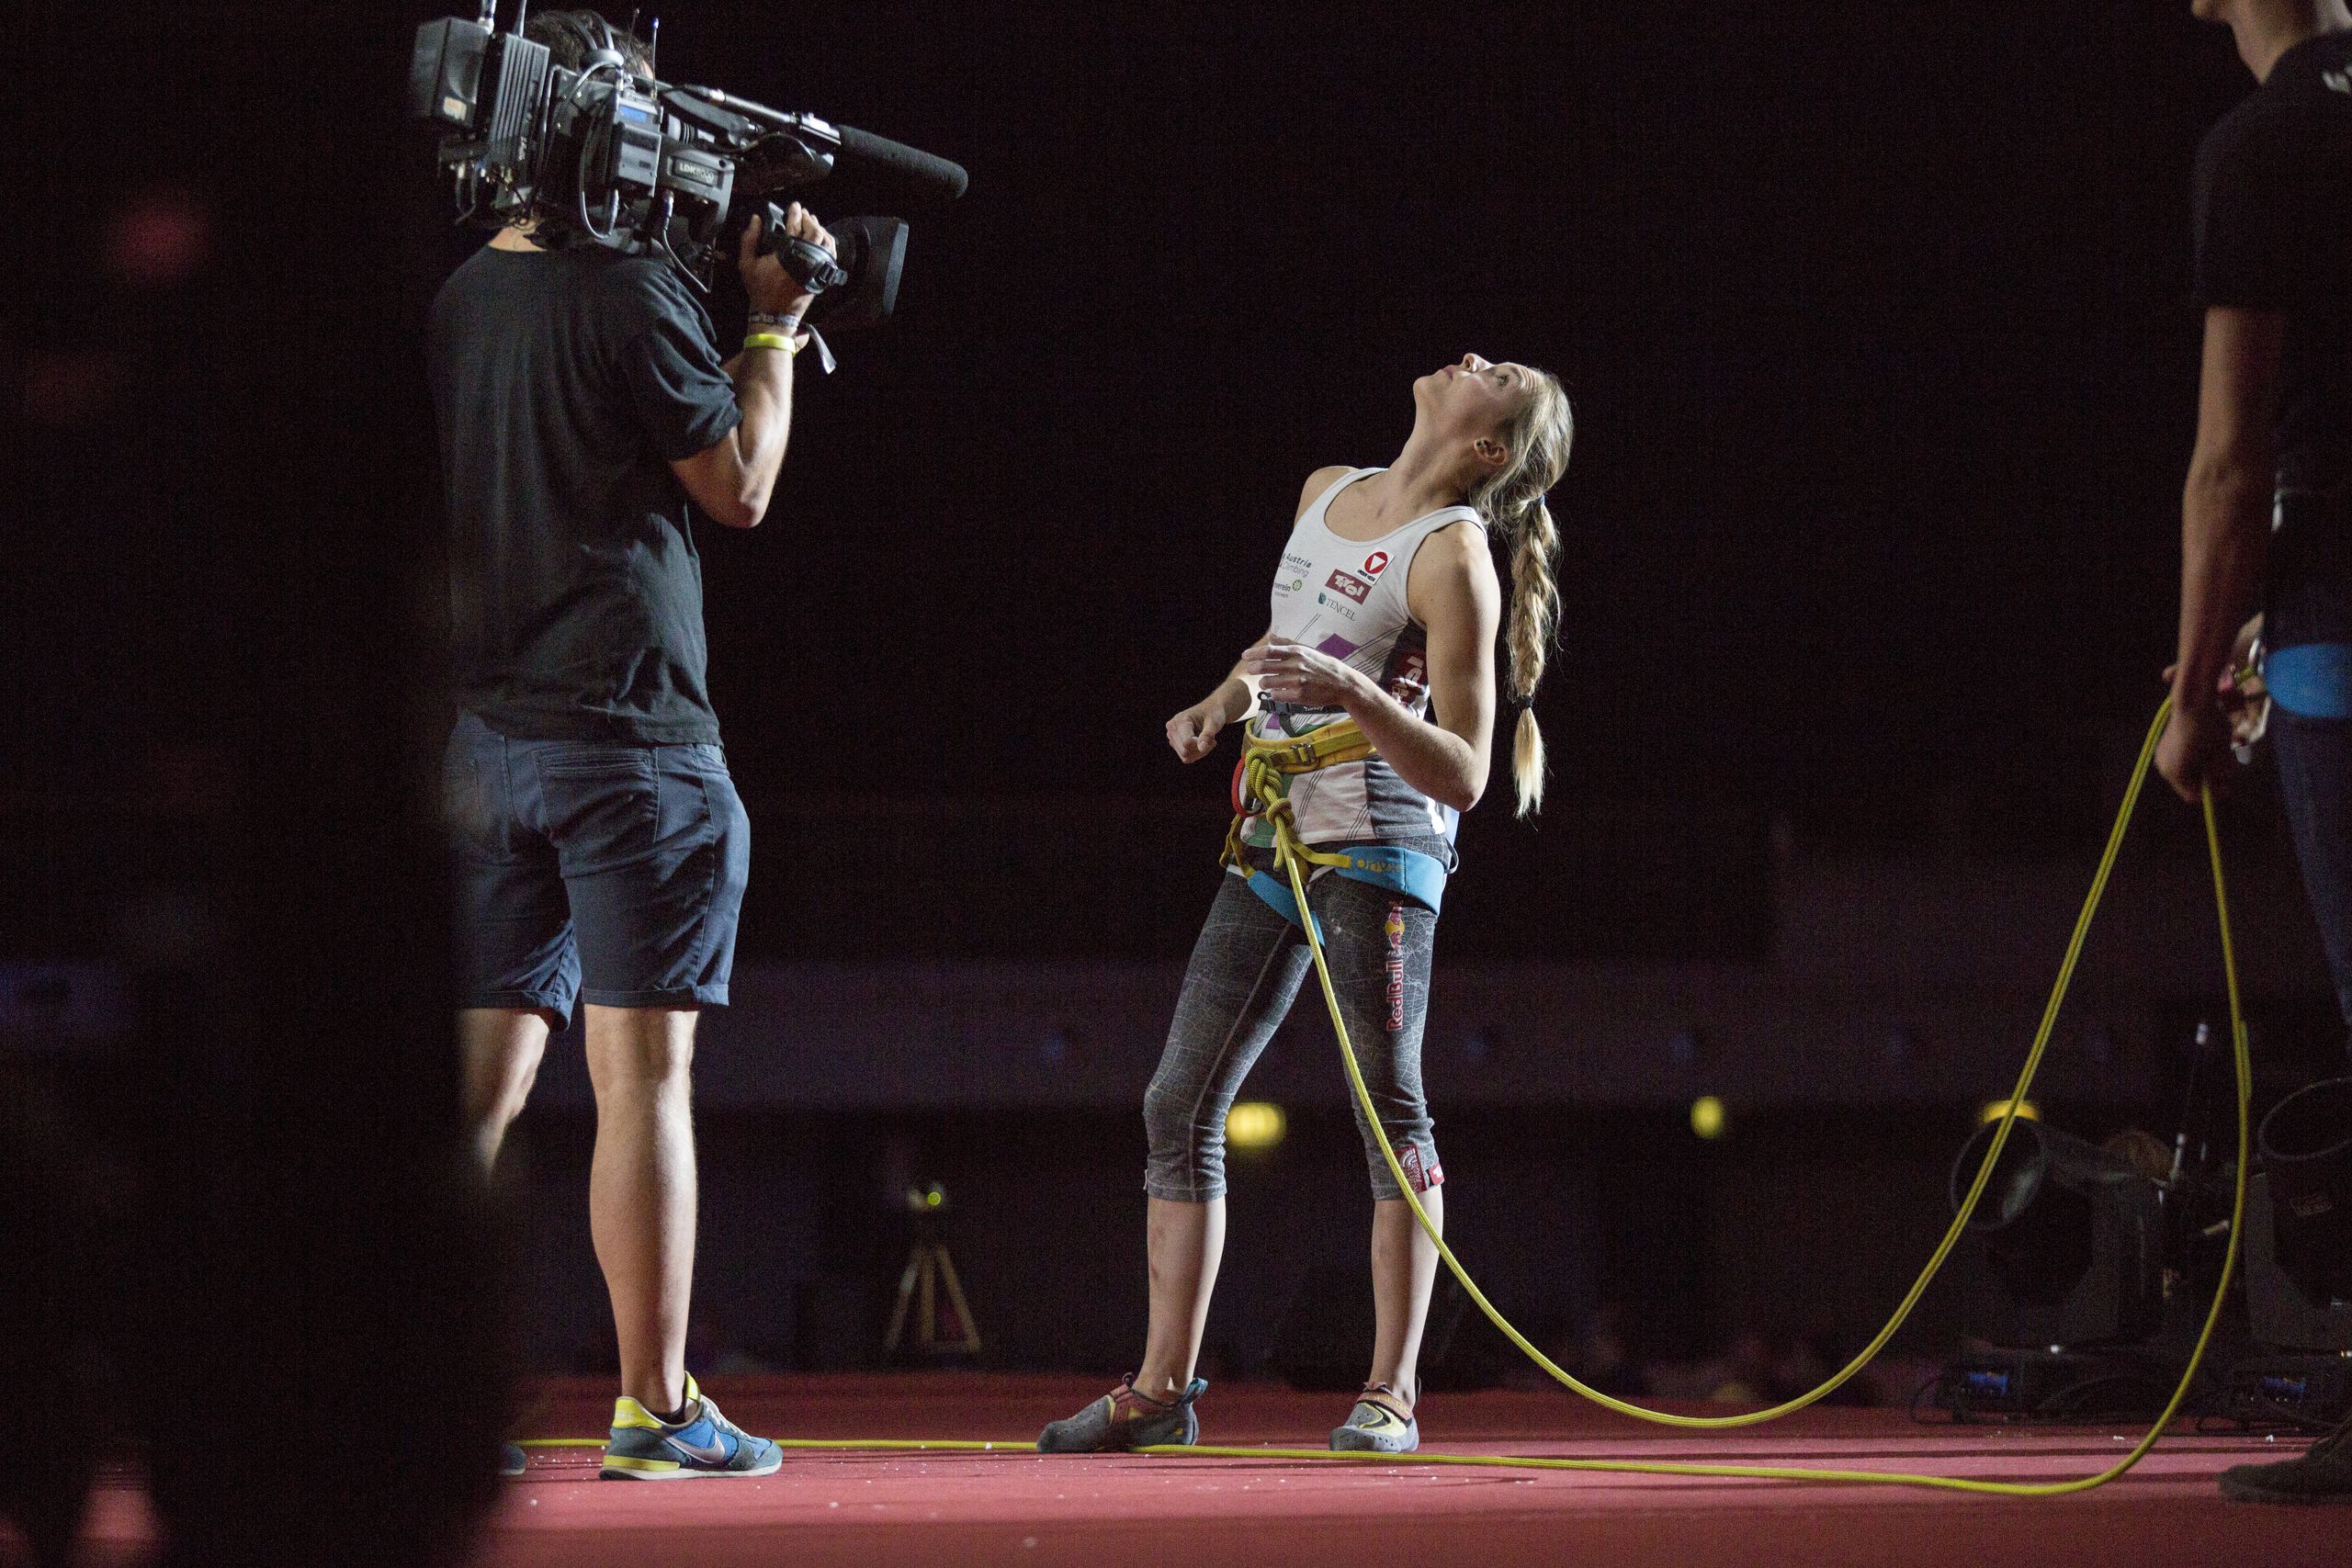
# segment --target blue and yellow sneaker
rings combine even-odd
[[[685,1387],[688,1419],[674,1424],[663,1423],[631,1396],[618,1397],[600,1473],[602,1479],[650,1481],[759,1477],[779,1470],[783,1452],[774,1442],[744,1433],[722,1416],[715,1403],[703,1395],[690,1374]]]

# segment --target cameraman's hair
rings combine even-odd
[[[1530,702],[1544,675],[1548,651],[1558,630],[1559,597],[1553,568],[1560,540],[1544,493],[1559,480],[1567,467],[1573,434],[1573,413],[1560,381],[1548,372],[1533,369],[1531,395],[1503,434],[1512,460],[1474,490],[1470,502],[1509,547],[1511,595],[1505,637],[1508,654],[1506,687],[1516,707],[1512,773],[1519,817],[1540,809],[1546,771],[1544,740]]]
[[[535,10],[526,24],[524,36],[548,48],[552,63],[561,69],[577,72],[590,53],[606,47],[607,32],[611,39],[610,47],[622,55],[625,67],[634,75],[651,77],[653,62],[648,45],[625,29],[609,26],[594,9]]]

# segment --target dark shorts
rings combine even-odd
[[[539,741],[503,738],[472,715],[459,716],[444,757],[444,808],[453,840],[458,1007],[549,1010],[568,1022],[575,999],[607,1007],[724,1006],[748,867],[749,821],[718,745]]]

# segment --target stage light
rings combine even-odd
[[[2284,1415],[2317,1426],[2334,1425],[2352,1410],[2352,1078],[2336,1078],[2310,1086],[2282,1100],[2263,1120],[2256,1138],[2262,1171],[2247,1184],[2244,1250],[2247,1319],[2262,1353],[2239,1362],[2231,1370],[2225,1412],[2256,1422],[2275,1422]]]
[[[1226,1134],[1228,1145],[1238,1150],[1261,1150],[1272,1148],[1281,1143],[1286,1132],[1286,1117],[1281,1107],[1272,1103],[1253,1101],[1235,1103],[1227,1114]]]
[[[2262,1172],[2249,1184],[2246,1242],[2248,1304],[2256,1339],[2281,1348],[2352,1353],[2352,1077],[2312,1084],[2281,1100],[2263,1120],[2256,1138]]]
[[[1690,1124],[1695,1134],[1702,1139],[1713,1140],[1720,1136],[1725,1129],[1727,1117],[1724,1105],[1721,1099],[1713,1095],[1703,1095],[1692,1101],[1690,1113]]]
[[[2010,1102],[2007,1099],[1987,1101],[1980,1110],[1978,1116],[1980,1125],[1988,1124],[1998,1121],[2007,1113]],[[2018,1121],[2039,1121],[2041,1113],[2036,1103],[2028,1099],[2018,1105],[2017,1115]]]
[[[2162,1359],[2134,1348],[2158,1328],[2164,1303],[2162,1190],[2126,1158],[2032,1120],[2022,1106],[1967,1230],[1976,1256],[1963,1321],[1969,1333],[2000,1348],[1966,1355],[1945,1369],[1936,1401],[1962,1416],[2080,1414],[2075,1403],[2095,1390],[2107,1409],[2128,1409],[2152,1397],[2160,1403],[2170,1379]],[[1951,1168],[1948,1190],[1955,1211],[1975,1179],[2007,1104],[1996,1104]]]
[[[1971,1315],[1970,1329],[1996,1344],[2028,1348],[2136,1341],[2155,1328],[2162,1305],[2162,1235],[2160,1190],[2126,1159],[2057,1129],[2021,1119],[2015,1123],[1968,1229],[1982,1247],[1990,1294]],[[1998,1129],[1990,1119],[1967,1141],[1951,1168],[1948,1191],[1956,1211]]]

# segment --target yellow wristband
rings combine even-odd
[[[745,349],[780,349],[796,357],[801,346],[792,338],[782,334],[755,333],[746,336],[742,343]]]

